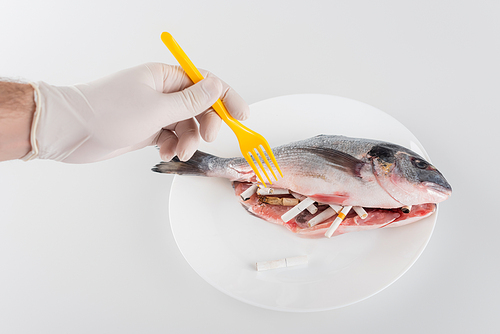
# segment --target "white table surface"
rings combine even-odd
[[[415,265],[399,280],[375,296],[354,305],[331,311],[298,314],[266,310],[248,305],[223,294],[201,279],[189,266],[176,247],[168,222],[168,199],[172,177],[153,173],[149,169],[160,160],[154,147],[99,163],[86,165],[69,165],[50,161],[0,162],[0,333],[306,333],[497,333],[500,329],[497,319],[500,279],[497,204],[499,154],[498,113],[500,109],[500,35],[500,3],[492,1],[381,1],[146,1],[19,1],[0,2],[0,76],[63,85],[89,81],[116,71],[150,61],[176,63],[159,39],[161,31],[170,31],[198,66],[210,70],[234,87],[250,104],[271,97],[299,93],[319,93],[343,96],[373,105],[396,118],[415,134],[454,189],[453,197],[440,206],[439,218],[431,242]]]

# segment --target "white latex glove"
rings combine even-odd
[[[161,159],[168,161],[176,155],[183,161],[188,160],[197,149],[201,137],[206,141],[213,141],[216,137],[222,121],[211,107],[217,99],[221,98],[232,116],[240,120],[247,119],[249,112],[248,106],[240,96],[226,84],[207,71],[201,71],[205,79],[194,85],[180,67],[157,63],[149,63],[121,71],[90,83],[71,86],[58,87],[42,82],[33,84],[37,93],[37,108],[31,133],[33,150],[24,160],[35,158],[48,159],[71,163],[86,163],[104,160],[151,145],[159,145]]]

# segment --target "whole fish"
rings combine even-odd
[[[387,218],[371,225],[381,227],[389,222],[402,221],[415,221],[416,213],[422,218],[427,216],[435,210],[435,205],[423,205],[438,203],[451,196],[452,188],[441,173],[433,166],[418,154],[400,145],[376,140],[330,135],[320,135],[311,138],[273,148],[273,152],[284,176],[273,183],[273,187],[287,189],[293,192],[310,198],[322,204],[334,204],[344,206],[359,206],[370,209],[371,218],[384,215],[379,212],[386,212]],[[244,158],[222,158],[198,151],[188,162],[181,162],[177,159],[156,165],[153,171],[170,174],[191,175],[226,178],[233,181],[237,195],[252,184],[258,183],[257,177]],[[278,218],[286,208],[268,205],[257,200],[253,199],[243,204],[249,212],[274,223],[286,224]],[[399,208],[405,206],[413,206],[414,215],[403,215]],[[300,225],[300,216],[287,223]],[[342,224],[344,228],[349,222],[349,215]],[[318,229],[323,229],[328,224],[322,224]],[[360,222],[353,222],[359,227]],[[262,210],[269,207],[271,211]],[[294,226],[286,226],[292,230]],[[369,224],[364,219],[362,223]]]

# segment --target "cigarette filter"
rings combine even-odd
[[[318,210],[318,208],[313,204],[312,204],[306,208],[311,214],[315,214]]]
[[[339,205],[333,204],[329,204],[330,207],[337,212],[337,213],[341,211],[343,207]]]
[[[311,214],[315,214],[318,210],[318,208],[313,204],[312,204],[306,208]],[[302,200],[306,198],[307,197],[290,191],[290,194],[294,197],[300,200]]]
[[[333,216],[337,213],[333,208],[329,207],[308,221],[308,226],[311,227],[312,227],[320,223]]]
[[[411,212],[412,206],[413,205],[406,205],[402,207],[401,210],[403,213],[407,213],[406,214]]]
[[[352,206],[344,206],[340,212],[339,211],[338,215],[334,221],[325,234],[325,235],[327,238],[331,238],[331,237],[350,210],[351,210]]]
[[[316,201],[312,200],[314,199],[306,198],[297,205],[292,208],[280,217],[285,222],[287,222],[296,216],[305,209]]]
[[[256,264],[256,270],[258,271],[262,271],[281,268],[289,267],[307,264],[308,262],[308,257],[306,256],[298,256],[296,257],[289,257],[284,259],[268,261],[258,262]]]
[[[243,201],[247,201],[257,190],[258,186],[255,184],[254,184],[240,194],[240,198],[241,197]]]
[[[271,187],[261,188],[259,186],[259,189],[257,189],[257,194],[260,195],[284,195],[284,194],[288,195],[289,193],[290,192],[286,189],[278,188],[269,188]]]
[[[366,219],[368,216],[367,212],[365,211],[363,207],[357,206],[353,206],[353,208],[352,208],[357,214],[361,219]]]

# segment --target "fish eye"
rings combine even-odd
[[[412,160],[412,164],[416,167],[420,169],[425,169],[430,165],[425,161],[420,159],[414,158]]]

